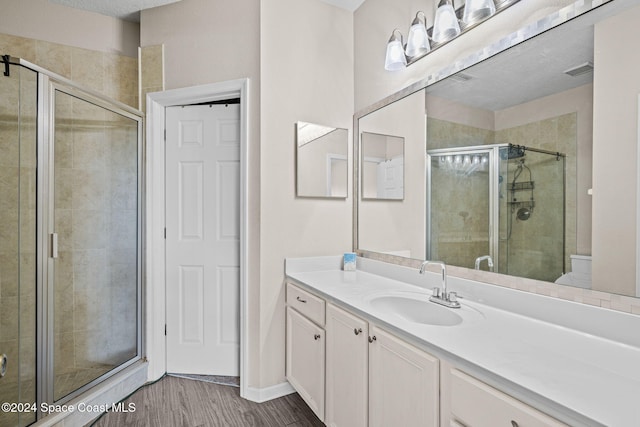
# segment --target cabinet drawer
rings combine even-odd
[[[531,407],[455,369],[451,369],[451,405],[452,419],[459,424],[468,427],[494,427],[498,426],[515,427],[561,427],[566,425]]]
[[[325,301],[318,297],[290,283],[287,283],[286,300],[287,304],[320,326],[324,326],[325,322]]]

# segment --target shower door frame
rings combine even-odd
[[[141,112],[125,104],[111,99],[97,92],[77,84],[70,80],[20,58],[10,57],[8,63],[37,72],[37,119],[36,123],[37,149],[36,241],[38,245],[36,252],[36,384],[37,421],[51,414],[42,412],[42,404],[63,404],[72,400],[91,388],[137,362],[143,359],[144,343],[142,316],[144,308],[143,292],[145,267],[143,254],[144,250],[144,234],[143,219],[145,215],[144,199],[145,175],[143,125],[143,116]],[[54,316],[53,310],[54,296],[50,288],[54,280],[52,235],[54,231],[53,223],[54,191],[54,130],[55,122],[53,113],[56,90],[90,103],[107,110],[131,119],[137,121],[137,252],[136,293],[137,297],[136,356],[54,402],[53,392]]]
[[[450,154],[458,155],[488,153],[489,157],[489,227],[489,253],[494,264],[493,271],[498,271],[500,261],[499,256],[499,231],[500,221],[499,200],[498,196],[499,192],[499,183],[498,176],[500,169],[500,149],[510,146],[507,142],[503,144],[495,144],[457,147],[427,150],[426,157],[426,188],[427,192],[426,203],[427,220],[426,229],[426,259],[432,259],[431,240],[433,236],[431,228],[432,219],[431,210],[432,186],[432,181],[431,177],[432,169],[431,165],[432,157],[439,157]]]

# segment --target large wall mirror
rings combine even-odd
[[[354,240],[359,251],[396,255],[414,259],[437,259],[456,266],[586,288],[591,288],[590,267],[592,248],[592,156],[594,100],[594,67],[597,74],[598,64],[594,59],[594,47],[602,37],[612,37],[596,27],[598,22],[640,3],[612,1],[449,76],[432,83],[430,78],[356,115],[357,143],[362,144],[368,131],[405,137],[405,175],[404,200],[400,203],[372,203],[360,193],[355,211],[357,228]],[[597,289],[634,296],[635,289]],[[635,181],[635,169],[628,174]],[[492,267],[485,261],[491,256]]]

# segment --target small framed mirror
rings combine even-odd
[[[361,137],[362,157],[361,161],[362,169],[361,184],[362,199],[395,200],[404,200],[404,137],[376,133],[362,132]]]
[[[296,197],[332,198],[346,198],[348,193],[348,129],[330,127],[306,122],[296,122]]]

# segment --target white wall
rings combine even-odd
[[[638,130],[638,95],[640,91],[640,56],[635,49],[625,50],[620,43],[640,39],[640,7],[636,7],[596,25],[595,30],[595,45],[593,171],[593,257],[592,272],[594,289],[630,295],[635,295],[636,279],[636,186]]]
[[[44,40],[55,43],[103,52],[116,53],[137,58],[139,40],[139,24],[82,10],[72,8],[44,0],[0,0],[0,32],[17,36],[39,40]]]
[[[303,121],[351,129],[353,109],[353,67],[352,14],[316,0],[183,0],[177,3],[145,11],[141,15],[141,46],[164,44],[166,89],[171,89],[246,77],[250,77],[249,208],[250,257],[253,261],[249,271],[249,386],[263,388],[284,382],[285,341],[284,304],[284,258],[289,257],[343,253],[351,250],[351,198],[328,200],[295,198],[295,122]]]
[[[358,111],[411,84],[439,71],[454,62],[479,51],[486,46],[532,22],[544,17],[562,7],[573,3],[575,0],[543,0],[529,1],[523,0],[463,35],[402,71],[390,72],[383,69],[387,42],[394,28],[398,28],[406,38],[409,26],[417,11],[422,10],[427,14],[430,26],[435,7],[438,2],[433,0],[366,0],[354,14],[355,66],[355,110]]]
[[[352,13],[316,0],[261,0],[261,14],[261,191],[260,354],[260,385],[264,387],[284,381],[285,346],[284,275],[284,258],[288,257],[338,254],[351,250],[352,210],[352,191],[347,199],[296,199],[295,194],[295,126],[297,120],[344,128],[352,129],[353,99],[353,66]]]

